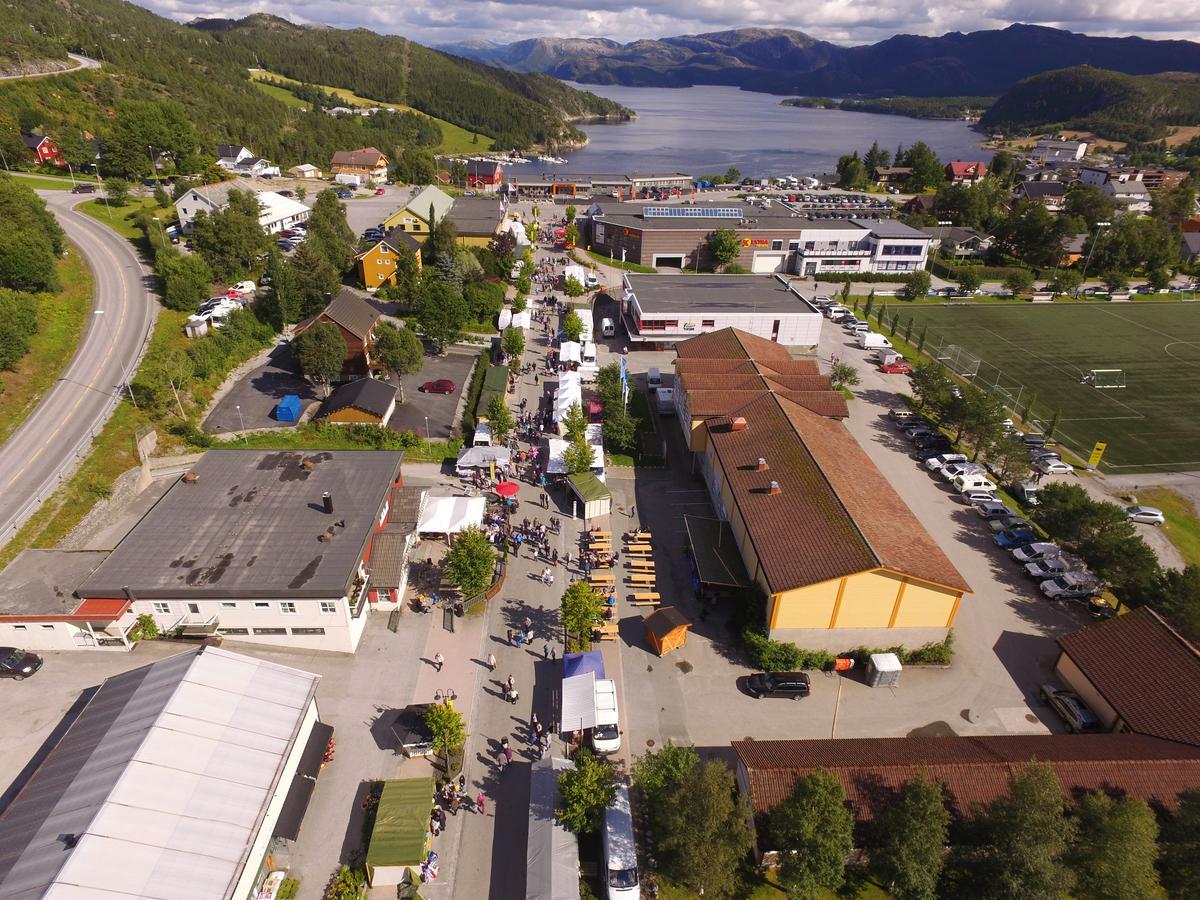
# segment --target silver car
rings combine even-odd
[[[1038,561],[1028,563],[1024,567],[1025,574],[1039,582],[1051,579],[1061,574],[1071,571],[1070,563],[1062,556],[1044,558]]]
[[[1049,558],[1061,556],[1062,550],[1056,544],[1049,542],[1035,542],[1035,543],[1013,549],[1010,553],[1016,561],[1023,565]]]
[[[1130,506],[1125,509],[1126,516],[1128,520],[1139,523],[1160,526],[1165,525],[1165,517],[1162,511],[1156,508],[1147,506]]]

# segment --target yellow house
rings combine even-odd
[[[453,198],[434,186],[426,186],[416,193],[404,206],[387,217],[382,223],[385,231],[393,230],[414,234],[428,234],[430,230],[430,213],[439,220],[448,215],[454,202]]]
[[[768,622],[772,636],[789,629],[948,627],[953,624],[961,599],[971,588],[843,425],[820,408],[819,391],[800,392],[803,404],[770,387],[761,372],[755,375],[751,368],[788,368],[783,359],[762,365],[747,353],[736,365],[764,383],[757,391],[742,385],[732,391],[724,414],[707,416],[690,412],[712,402],[703,388],[680,402],[687,418],[680,418],[719,516],[727,522],[748,575],[768,595]],[[677,363],[693,370],[680,385],[698,374],[686,360],[702,359],[687,346],[697,341],[711,349],[728,339],[729,328],[680,344]],[[740,332],[744,344],[762,340]]]
[[[488,247],[499,232],[504,216],[501,204],[493,195],[486,197],[460,197],[455,200],[448,214],[457,229],[459,243],[465,247],[477,246]]]
[[[420,251],[421,243],[411,235],[400,232],[393,232],[356,257],[357,266],[360,283],[369,291],[373,291],[385,285],[394,284],[399,255],[408,251],[414,252],[418,270],[422,265]]]

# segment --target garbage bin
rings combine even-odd
[[[869,687],[896,686],[898,682],[902,667],[898,657],[893,653],[881,653],[871,655],[868,666],[866,681]]]

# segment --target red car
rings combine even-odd
[[[373,192],[377,196],[383,195],[386,193],[385,189],[381,187],[382,188],[378,188]]]
[[[422,392],[430,393],[451,394],[456,390],[456,385],[452,380],[446,379],[440,379],[423,383],[419,389]]]
[[[887,374],[896,374],[907,375],[911,374],[911,366],[906,362],[902,360],[897,360],[881,365],[881,371]]]

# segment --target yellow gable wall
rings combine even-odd
[[[960,595],[956,591],[910,580],[906,586],[894,623],[894,627],[919,627],[942,626],[948,627],[953,624],[953,618]]]
[[[902,583],[902,579],[889,573],[875,571],[860,573],[846,577],[842,599],[836,618],[832,623],[832,627],[862,627],[879,628],[888,627]]]
[[[960,596],[957,591],[913,581],[905,576],[883,570],[872,570],[780,593],[771,598],[769,617],[771,630],[791,628],[842,628],[947,627],[952,624]]]
[[[828,628],[844,579],[834,579],[829,581],[784,592],[774,596],[769,620],[771,630],[790,628]]]

